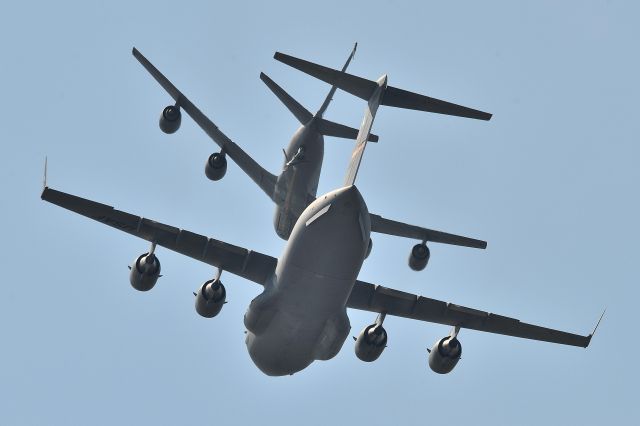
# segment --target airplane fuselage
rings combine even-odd
[[[285,240],[289,238],[299,216],[304,210],[316,197],[324,153],[324,140],[323,135],[317,132],[312,121],[298,128],[286,149],[282,172],[278,178],[274,198],[277,205],[274,216],[274,227],[278,236]]]
[[[264,292],[252,301],[245,315],[247,334],[246,342],[249,353],[256,366],[266,374],[275,376],[292,374],[305,368],[315,360],[327,360],[333,358],[340,350],[349,333],[350,325],[345,306],[365,257],[370,231],[370,222],[367,207],[355,185],[338,189],[320,197],[305,209],[295,224],[272,278],[265,286]]]

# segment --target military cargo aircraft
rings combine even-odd
[[[357,279],[368,249],[368,243],[375,219],[368,211],[366,204],[355,184],[357,174],[378,107],[385,101],[409,102],[387,84],[386,74],[376,81],[345,79],[343,73],[306,62],[291,61],[298,68],[368,100],[367,105],[343,186],[318,197],[306,207],[297,220],[279,259],[274,257],[121,211],[107,205],[49,188],[45,177],[42,199],[151,242],[150,250],[135,259],[130,272],[130,284],[139,291],[147,291],[153,288],[160,276],[161,266],[155,251],[156,246],[161,246],[214,266],[218,271],[215,277],[201,285],[195,295],[195,310],[204,317],[215,317],[226,301],[226,290],[221,281],[221,272],[226,271],[262,285],[265,290],[250,303],[244,318],[247,348],[255,365],[267,375],[277,376],[294,374],[310,365],[313,361],[333,359],[343,345],[351,328],[346,308],[358,309],[378,313],[376,321],[362,330],[356,339],[355,352],[362,361],[370,362],[379,358],[386,346],[387,333],[383,326],[385,316],[392,315],[453,326],[450,334],[436,341],[429,353],[429,366],[436,373],[445,374],[451,372],[461,358],[462,347],[457,335],[463,328],[587,348],[594,333],[584,336],[524,323],[519,320],[432,299],[364,282]]]
[[[284,239],[288,239],[295,224],[303,210],[316,199],[318,185],[324,154],[324,135],[353,139],[357,138],[358,130],[324,119],[323,116],[338,87],[359,97],[366,96],[367,91],[374,83],[345,72],[356,51],[356,44],[341,71],[333,70],[277,52],[274,58],[288,65],[310,67],[324,75],[331,71],[336,72],[330,77],[332,86],[321,107],[314,116],[283,89],[262,72],[260,77],[301,123],[284,152],[285,156],[282,172],[277,176],[270,173],[229,138],[157,69],[150,61],[134,48],[133,55],[176,102],[164,108],[160,117],[159,127],[166,133],[173,133],[179,129],[181,122],[181,110],[185,111],[211,138],[221,148],[220,152],[211,154],[206,163],[205,173],[211,180],[219,180],[225,175],[227,168],[227,154],[276,204],[274,226],[277,234]],[[430,258],[429,241],[483,249],[487,247],[485,241],[459,236],[387,219],[371,213],[372,231],[414,239],[422,241],[411,248],[409,264],[413,270],[423,270]],[[403,90],[389,87],[380,104],[397,107],[483,120],[490,120],[491,114]],[[370,133],[368,141],[376,142],[378,137]],[[371,238],[368,243],[367,257],[371,250],[372,244]]]

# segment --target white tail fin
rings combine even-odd
[[[373,92],[366,107],[363,120],[359,130],[355,145],[344,181],[344,186],[350,186],[354,184],[356,179],[359,168],[377,111],[387,87],[387,76],[383,75],[377,82],[377,87]]]

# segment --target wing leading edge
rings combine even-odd
[[[277,259],[267,255],[240,247],[138,216],[118,210],[110,206],[45,187],[40,198],[46,201],[148,241],[234,274],[259,284],[264,285],[275,270]]]
[[[347,303],[347,307],[367,311],[386,314],[424,321],[504,335],[586,348],[589,344],[593,334],[585,336],[570,333],[525,323],[515,319],[458,305],[416,295],[360,281],[356,282]]]

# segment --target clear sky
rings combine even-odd
[[[227,424],[520,424],[631,424],[639,422],[637,339],[639,204],[639,6],[634,2],[607,1],[477,2],[376,1],[272,2],[152,1],[7,2],[0,15],[0,88],[2,223],[0,306],[0,425]],[[487,251],[433,245],[431,265],[421,273],[410,271],[405,261],[413,241],[378,235],[360,276],[363,280],[582,334],[590,333],[604,306],[608,313],[588,350],[463,330],[460,335],[465,355],[452,374],[440,377],[427,368],[426,348],[448,333],[448,327],[396,318],[387,318],[388,348],[377,362],[368,365],[355,358],[351,339],[333,361],[317,362],[293,377],[267,378],[251,362],[244,343],[243,312],[261,287],[224,273],[229,301],[218,318],[206,321],[194,312],[192,291],[215,273],[211,267],[159,248],[164,276],[150,293],[138,293],[129,286],[127,265],[149,247],[145,242],[41,201],[42,164],[48,154],[50,186],[238,245],[279,256],[284,246],[272,228],[273,205],[232,162],[224,180],[214,184],[204,177],[203,162],[216,147],[187,116],[179,133],[167,137],[157,127],[158,115],[171,100],[130,54],[136,46],[228,134],[273,173],[280,171],[283,148],[299,124],[257,77],[263,70],[311,111],[318,109],[329,87],[272,59],[276,50],[339,68],[356,40],[360,46],[350,71],[372,80],[387,72],[389,84],[494,113],[492,121],[484,122],[381,107],[373,129],[382,139],[367,148],[357,181],[371,211],[393,219],[488,240]],[[341,184],[353,144],[349,141],[327,138],[320,193]],[[326,117],[354,127],[360,123],[365,102],[339,92]],[[375,319],[373,314],[350,311],[353,335]]]

